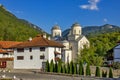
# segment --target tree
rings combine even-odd
[[[77,65],[78,64],[74,63],[74,74],[77,74]]]
[[[61,73],[62,69],[61,71],[62,67],[62,61],[60,59],[58,62],[58,71],[57,69],[58,73]]]
[[[46,66],[46,70],[45,68],[46,72],[47,72],[51,71],[49,69],[49,63],[47,59]]]
[[[54,65],[53,60],[51,60],[50,65],[50,72],[54,72]]]
[[[70,65],[70,74],[73,74],[74,72],[73,60],[72,62],[71,60]]]
[[[69,63],[67,63],[66,68],[66,73],[68,73],[69,75],[70,71],[70,67]]]
[[[97,65],[96,70],[96,72],[95,76],[98,77],[100,77],[100,69]]]
[[[109,71],[109,78],[113,78],[112,68],[110,66]]]
[[[64,63],[62,66],[62,73],[66,73],[66,68],[65,70],[66,67]]]
[[[84,75],[84,70],[83,65],[81,60],[79,63],[79,73],[80,75]]]
[[[58,71],[57,67],[58,68],[57,62],[55,62],[54,67],[54,72],[58,72],[57,69]]]
[[[90,66],[91,65],[87,64],[86,69],[86,76],[91,76],[91,73]]]

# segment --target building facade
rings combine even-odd
[[[61,60],[61,51],[62,49],[60,48],[64,47],[63,45],[57,42],[50,40],[47,39],[42,36],[44,35],[38,35],[38,36],[34,38],[24,42],[13,47],[14,49],[14,69],[41,69],[45,68],[45,64],[48,59],[49,63],[52,59],[53,61],[54,62],[55,62],[59,60],[60,58]]]
[[[74,61],[77,59],[78,54],[80,54],[81,49],[83,49],[85,45],[88,47],[90,46],[89,40],[83,35],[82,34],[82,28],[78,23],[74,23],[71,27],[71,28],[68,35],[65,37],[68,37],[64,39],[62,36],[62,33],[60,32],[62,32],[59,26],[57,25],[56,27],[56,25],[51,29],[52,39],[57,41],[61,43],[66,47],[64,49],[63,47],[62,54],[62,59],[65,63],[69,62]],[[59,35],[54,35],[57,33],[59,33]]]

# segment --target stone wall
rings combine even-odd
[[[120,77],[120,69],[113,69],[113,76],[116,78]],[[100,67],[101,75],[102,77],[102,71],[107,71],[107,74],[109,74],[109,67]],[[91,67],[91,72],[92,76],[95,76],[96,66],[91,66],[90,69]],[[107,77],[108,77],[108,76],[107,75]]]

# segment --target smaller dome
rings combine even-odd
[[[54,25],[56,26],[53,26],[52,30],[60,30],[60,27],[58,25]]]
[[[73,27],[80,26],[80,24],[79,23],[75,23],[71,26]]]

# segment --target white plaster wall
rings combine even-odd
[[[78,41],[78,50],[80,50],[84,48],[84,46],[85,44],[88,48],[90,45],[90,44],[87,38],[85,37],[82,38],[82,39]]]
[[[73,26],[72,33],[75,34],[81,35],[81,31],[82,31],[80,26],[75,26],[74,28]]]
[[[25,52],[21,52],[17,53],[17,49],[15,49],[14,54],[15,58],[14,56],[14,68],[17,69],[41,69],[42,67],[42,62],[45,61],[46,61],[46,57],[48,56],[46,52],[48,48],[47,47],[45,51],[40,51],[40,47],[33,47],[32,50],[32,52],[29,52],[29,48],[25,48],[24,51]],[[24,56],[24,60],[17,60],[17,56]],[[45,54],[45,59],[40,59],[40,55],[42,55]],[[30,56],[33,56],[33,59],[31,60],[30,61]]]
[[[55,37],[56,35],[59,36],[57,35],[61,36],[61,30],[57,29],[58,30],[53,30],[52,33],[52,37]]]
[[[4,57],[3,56],[3,54],[0,54],[0,58]]]
[[[69,64],[72,60],[72,51],[70,50],[64,50],[62,53],[62,61],[66,63],[68,63],[69,61]]]

